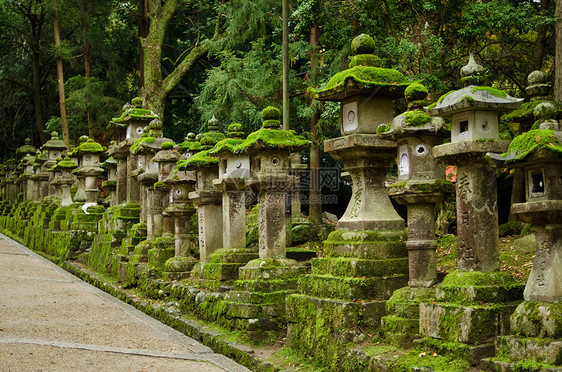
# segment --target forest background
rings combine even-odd
[[[0,158],[11,157],[28,136],[37,148],[48,139],[50,131],[58,131],[69,144],[76,144],[80,136],[86,134],[107,145],[111,137],[106,128],[111,118],[119,116],[122,105],[141,95],[146,106],[159,115],[163,122],[165,136],[181,142],[189,132],[197,133],[206,129],[206,122],[215,114],[223,130],[232,122],[241,122],[248,133],[261,127],[261,109],[269,105],[282,106],[282,0],[0,0]],[[311,151],[303,153],[303,160],[316,168],[333,165],[333,161],[322,153],[322,140],[339,135],[339,104],[313,101],[306,94],[307,88],[321,86],[335,73],[347,68],[351,39],[361,33],[370,34],[376,41],[376,52],[385,67],[397,69],[412,80],[423,80],[433,101],[448,91],[460,87],[459,72],[471,52],[489,71],[490,85],[505,90],[513,96],[526,98],[526,77],[531,71],[540,69],[547,73],[554,87],[554,98],[560,103],[562,95],[562,66],[556,66],[556,53],[562,53],[561,21],[562,0],[289,0],[290,127],[311,140]],[[406,109],[406,102],[397,100],[396,115]]]

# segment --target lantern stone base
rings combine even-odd
[[[421,302],[429,302],[435,300],[436,292],[436,288],[427,288],[406,287],[395,290],[393,294],[387,301],[385,307],[387,315],[381,318],[381,327],[385,340],[392,345],[403,347],[408,347],[412,346],[414,340],[420,337],[419,332],[419,311]]]
[[[279,332],[285,328],[285,302],[286,296],[294,292],[297,287],[297,277],[305,272],[306,268],[300,265],[295,261],[283,258],[268,258],[262,259],[258,258],[250,261],[239,269],[239,280],[235,281],[234,290],[225,294],[224,303],[226,310],[225,315],[235,327],[244,331],[249,338],[255,341],[266,337],[267,331]]]
[[[210,254],[207,262],[196,265],[193,270],[191,276],[192,278],[209,280],[213,283],[217,281],[225,282],[237,280],[239,276],[239,269],[252,260],[258,258],[258,254],[255,249],[247,248],[222,248]],[[197,282],[204,287],[206,282],[201,280]]]
[[[197,259],[191,256],[177,256],[168,259],[164,265],[163,280],[176,280],[187,279],[193,267],[197,263]]]
[[[436,302],[420,304],[419,318],[421,335],[448,342],[466,344],[471,346],[482,345],[491,345],[497,336],[510,334],[509,318],[522,299],[524,285],[514,280],[509,273],[501,272],[472,272],[456,271],[447,275],[440,286],[436,287]],[[493,348],[487,348],[489,355],[484,352],[476,354],[481,357],[493,356]],[[473,364],[479,362],[474,360],[468,360]]]
[[[516,309],[511,318],[511,336],[497,337],[496,343],[497,358],[491,358],[485,362],[489,370],[515,371],[518,365],[526,364],[534,364],[537,370],[562,370],[562,303],[530,302],[523,302]]]
[[[173,234],[169,233],[164,233],[163,235],[158,237],[154,239],[154,243],[147,253],[148,257],[148,263],[150,267],[155,269],[160,270],[164,269],[165,264],[168,259],[174,257],[175,251],[175,238]]]
[[[330,366],[346,354],[346,346],[351,342],[359,343],[365,341],[380,329],[381,317],[385,315],[385,300],[391,297],[394,291],[408,284],[408,272],[407,251],[405,245],[407,235],[405,230],[376,231],[372,230],[354,232],[337,230],[331,233],[324,243],[324,258],[311,259],[311,273],[299,278],[298,294],[290,295],[287,300],[287,316],[288,324],[287,345],[304,356],[314,355],[318,360],[322,360]]]

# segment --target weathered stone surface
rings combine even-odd
[[[524,302],[519,305],[511,318],[511,327],[514,334],[521,335],[527,337],[534,337],[562,339],[562,303],[556,303],[536,302]]]

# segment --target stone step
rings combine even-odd
[[[389,277],[380,277],[370,278],[360,277],[356,278],[338,277],[327,275],[319,275],[310,274],[299,277],[299,292],[314,297],[339,299],[344,301],[365,300],[385,300],[391,297],[392,293],[396,290],[407,285],[408,279],[407,275],[400,275]]]
[[[289,290],[296,290],[298,285],[297,279],[270,279],[268,280],[240,280],[236,281],[235,286],[235,290],[243,291],[256,292],[264,292],[268,293]]]
[[[208,258],[208,262],[213,263],[242,263],[244,264],[254,259],[259,258],[258,252],[251,249],[240,249],[222,248],[212,253]]]
[[[501,355],[515,362],[525,359],[530,359],[538,362],[542,362],[562,366],[562,340],[558,340],[545,338],[531,338],[507,336],[501,336],[496,339],[496,344],[498,355]]]
[[[285,303],[286,297],[288,295],[294,293],[294,291],[288,290],[277,291],[269,293],[265,293],[242,291],[232,291],[225,293],[225,301],[235,302],[255,304],[260,304]]]
[[[484,344],[493,342],[495,336],[509,334],[509,319],[511,315],[518,303],[504,304],[494,304],[486,306],[480,305],[471,306],[454,303],[422,303],[420,306],[420,334],[450,342],[455,342],[471,344]]]
[[[428,337],[425,337],[420,339],[414,340],[414,345],[429,353],[435,353],[439,355],[444,355],[456,359],[463,359],[473,366],[479,365],[480,361],[485,358],[489,358],[495,356],[495,348],[494,343],[486,343],[478,345],[470,345],[465,343],[451,342],[446,342],[440,339],[436,339]],[[481,367],[479,370],[483,370]]]
[[[230,280],[234,280],[238,279],[239,273],[239,268],[245,265],[243,263],[216,263],[208,262],[203,265],[203,270],[202,274],[205,279],[225,281]]]
[[[385,332],[401,334],[411,334],[416,335],[419,331],[419,319],[410,319],[404,318],[394,315],[387,315],[381,318],[381,329]]]
[[[264,318],[273,318],[283,316],[285,315],[285,303],[269,304],[255,304],[225,301],[224,302],[227,308],[226,313],[228,317],[233,318],[255,319]]]
[[[376,277],[387,276],[397,274],[408,274],[408,259],[404,258],[381,260],[372,260],[352,258],[346,258],[341,257],[337,258],[319,258],[311,260],[311,274],[322,274],[345,277]]]

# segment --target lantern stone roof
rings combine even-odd
[[[110,157],[100,165],[104,168],[112,167],[116,167],[118,163],[117,164],[117,160],[112,157]]]
[[[281,115],[279,109],[269,106],[262,111],[263,125],[261,129],[252,133],[241,143],[233,149],[233,153],[254,152],[264,149],[285,149],[291,152],[298,151],[308,146],[309,142],[302,136],[296,135],[294,131],[288,130],[284,130],[278,129],[281,125],[280,119]]]
[[[156,114],[149,109],[142,108],[142,99],[138,97],[132,99],[131,104],[124,105],[123,107],[121,116],[112,119],[108,125],[108,129],[115,128],[126,128],[126,124],[130,121],[137,120],[149,121],[158,118]]]
[[[50,150],[62,150],[66,149],[66,145],[63,141],[59,139],[58,134],[55,130],[51,134],[51,139],[46,142],[42,147],[43,149]]]
[[[81,142],[79,146],[78,146],[74,149],[73,153],[77,154],[90,153],[101,153],[105,151],[105,148],[100,144],[96,142],[92,139],[89,138],[85,141]]]
[[[400,97],[406,88],[411,82],[406,79],[403,74],[394,69],[381,68],[382,60],[373,54],[376,46],[374,40],[368,35],[362,34],[353,39],[351,47],[354,55],[349,64],[349,68],[336,74],[328,81],[326,85],[317,89],[310,89],[309,92],[315,99],[325,101],[341,101],[348,97],[359,94],[372,94],[395,97]]]
[[[461,69],[461,80],[466,86],[459,90],[451,91],[441,96],[437,102],[429,106],[429,111],[432,115],[445,116],[449,116],[459,112],[473,110],[510,111],[520,107],[523,99],[513,98],[503,91],[492,87],[480,85],[475,85],[485,81],[486,70],[480,65],[476,63],[472,54],[470,55],[468,64]]]
[[[426,99],[428,95],[427,89],[421,83],[413,83],[405,90],[405,96],[408,103],[409,110],[395,117],[390,124],[382,124],[377,129],[377,134],[382,138],[392,138],[394,139],[403,137],[416,136],[426,134],[433,134],[445,137],[449,135],[449,131],[446,127],[443,118],[436,116],[432,117],[423,109],[423,105],[427,103]]]
[[[77,163],[71,161],[69,157],[67,155],[66,157],[51,167],[51,170],[74,169],[78,167]]]
[[[490,159],[503,165],[509,165],[519,163],[530,160],[547,159],[562,159],[562,132],[549,129],[535,129],[522,134],[514,138],[506,152],[502,154],[486,154]]]
[[[209,153],[210,155],[219,156],[222,154],[230,153],[234,153],[235,148],[243,142],[245,136],[242,124],[234,123],[228,126],[227,138],[220,141],[211,149]]]
[[[24,156],[27,154],[34,154],[38,150],[32,145],[31,144],[31,140],[30,138],[26,138],[23,146],[19,147],[16,151],[17,156]]]

